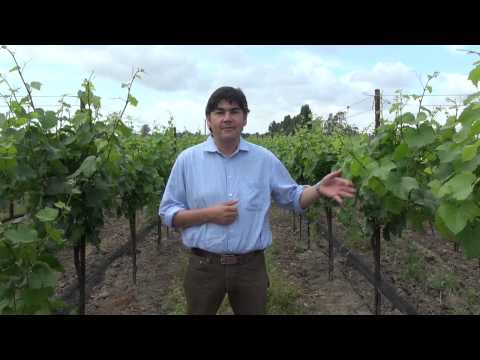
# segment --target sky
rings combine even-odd
[[[135,68],[145,69],[141,79],[134,81],[131,94],[139,101],[137,107],[128,107],[125,114],[137,130],[146,123],[152,128],[166,126],[171,115],[178,131],[204,132],[205,107],[211,93],[220,86],[240,87],[246,95],[250,111],[244,133],[265,133],[272,121],[281,121],[286,115],[298,115],[303,104],[308,104],[315,116],[327,117],[339,111],[347,111],[347,122],[363,130],[374,124],[373,101],[374,89],[380,89],[383,95],[383,113],[386,118],[392,118],[388,111],[396,90],[406,93],[421,94],[428,75],[438,71],[440,75],[431,81],[432,95],[425,98],[423,104],[428,106],[448,104],[447,96],[460,102],[467,95],[479,90],[468,80],[468,74],[479,57],[459,50],[480,51],[480,46],[446,45],[318,45],[312,46],[272,45],[266,46],[202,45],[144,45],[140,46],[128,45],[6,45],[14,52],[21,66],[25,65],[24,76],[27,82],[37,81],[42,84],[41,90],[33,93],[35,106],[50,110],[58,109],[57,102],[62,94],[76,95],[84,79],[92,75],[96,95],[101,97],[103,114],[122,110],[127,92],[121,85],[129,80]],[[9,71],[15,64],[7,51],[0,49],[0,72],[14,86],[22,85],[17,74]],[[65,98],[72,106],[78,106],[78,98]],[[8,94],[5,84],[0,84],[0,94]],[[406,110],[415,111],[419,104],[412,103]],[[5,103],[0,102],[0,113],[7,111]]]

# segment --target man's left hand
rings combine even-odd
[[[349,180],[341,178],[341,170],[338,170],[327,175],[318,183],[315,186],[317,193],[326,197],[331,198],[342,204],[344,198],[352,198],[355,196],[356,190],[352,182]]]

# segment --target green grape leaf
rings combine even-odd
[[[64,209],[66,208],[66,204],[64,202],[60,201],[59,201],[55,203],[54,202],[54,206],[58,207],[56,208]]]
[[[476,104],[472,104],[470,105],[464,109],[460,115],[458,121],[464,125],[472,125],[474,121],[480,119],[480,109],[475,108],[474,105]]]
[[[455,236],[449,229],[445,224],[445,223],[441,218],[439,215],[438,210],[435,214],[435,222],[434,222],[436,230],[447,239],[449,239],[453,240]]]
[[[393,155],[393,159],[396,161],[402,160],[402,159],[406,158],[409,154],[410,153],[409,148],[407,144],[402,142],[396,148]]]
[[[45,222],[49,222],[53,221],[57,218],[59,211],[58,209],[54,209],[49,207],[45,207],[45,208],[41,210],[35,215],[40,221]]]
[[[480,132],[480,120],[476,120],[476,121],[472,123],[471,132],[470,130],[470,135],[473,136],[478,135]]]
[[[46,190],[44,192],[48,195],[69,194],[74,192],[72,192],[73,187],[72,184],[63,181],[63,179],[59,178],[50,178],[48,181]]]
[[[128,98],[129,103],[133,106],[136,107],[138,104],[138,100],[134,97],[131,95],[129,95]]]
[[[457,210],[457,208],[454,204],[444,203],[440,205],[437,211],[439,216],[448,229],[454,234],[457,234],[464,229],[467,223],[467,219],[461,214]]]
[[[480,257],[480,240],[478,235],[480,234],[480,222],[476,221],[473,225],[469,225],[464,228],[461,232],[457,234],[457,239],[459,240],[465,251],[466,258],[476,258]]]
[[[46,288],[51,287],[55,287],[56,281],[56,277],[55,272],[51,269],[49,265],[44,262],[37,262],[32,268],[30,276],[30,287],[34,289]]]
[[[460,146],[451,142],[447,142],[437,147],[439,159],[441,164],[444,164],[452,162],[458,158],[462,157],[462,151]]]
[[[439,198],[441,197],[439,193],[440,190],[442,186],[442,182],[436,179],[428,183],[428,185],[430,188],[432,193],[435,197]]]
[[[464,162],[456,162],[452,165],[454,165],[454,170],[456,173],[469,172],[475,172],[476,170],[480,165],[480,154],[477,154],[472,160]]]
[[[370,177],[377,177],[382,180],[386,180],[387,179],[390,172],[392,170],[396,168],[396,166],[393,162],[389,161],[385,161],[381,166],[374,169],[371,174]]]
[[[472,81],[472,82],[476,87],[478,86],[478,82],[480,79],[480,65],[478,66],[476,66],[469,74],[469,75],[468,79]]]
[[[385,208],[389,211],[395,214],[399,215],[404,207],[404,203],[396,197],[388,196],[385,200]]]
[[[427,115],[423,112],[419,112],[417,116],[416,122],[419,123],[421,123],[427,120]]]
[[[59,230],[52,226],[51,224],[47,223],[46,225],[46,229],[47,233],[50,237],[52,239],[56,242],[60,244],[61,243],[63,243],[62,234]]]
[[[95,139],[94,142],[96,146],[97,150],[97,152],[101,152],[106,145],[108,145],[108,141],[107,141],[103,139]]]
[[[418,130],[410,129],[406,130],[405,140],[410,148],[417,148],[431,144],[435,141],[435,134],[433,129],[430,125],[426,124],[422,124]]]
[[[5,232],[5,237],[11,241],[15,244],[20,243],[31,243],[35,242],[38,238],[38,236],[36,230],[30,228],[25,226],[20,226],[16,229],[12,229]]]
[[[33,81],[35,82],[31,82],[30,84],[31,88],[38,90],[40,90],[41,86],[41,83],[39,82]]]
[[[448,194],[457,200],[464,200],[470,195],[473,190],[473,183],[476,178],[474,174],[470,173],[462,173],[455,176],[447,182],[440,188],[438,194],[440,198]]]
[[[91,100],[91,104],[95,107],[93,108],[97,108],[97,109],[101,107],[101,98],[97,96],[93,96]]]
[[[383,196],[386,192],[386,190],[384,184],[376,177],[371,177],[368,182],[368,186],[378,194],[378,195]]]
[[[473,144],[475,145],[468,145],[463,148],[462,159],[462,161],[466,162],[471,160],[476,156],[477,152],[478,144]]]
[[[34,288],[30,287],[22,290],[20,296],[22,302],[26,309],[26,313],[37,314],[49,313],[49,299],[53,294],[53,287],[46,287]]]
[[[418,183],[416,179],[411,177],[402,177],[401,180],[401,190],[403,195],[403,199],[406,200],[408,199],[408,196],[410,192],[411,191],[419,188]]]
[[[81,174],[81,173],[87,177],[90,177],[96,170],[96,157],[92,155],[85,158],[85,159],[81,165],[73,174],[68,177],[72,178],[77,176]]]
[[[57,125],[58,120],[56,116],[55,112],[51,111],[47,111],[44,115],[39,118],[41,124],[44,129],[50,129]]]
[[[117,124],[116,130],[121,134],[126,137],[130,136],[132,132],[132,129],[125,125],[122,121],[118,121]]]
[[[416,122],[415,116],[412,113],[408,112],[398,117],[396,120],[397,123],[414,125]]]
[[[352,162],[350,170],[352,175],[355,177],[360,176],[362,173],[362,166],[358,161],[354,159]]]
[[[452,140],[456,143],[459,144],[464,142],[471,137],[471,125],[469,124],[467,125],[463,125],[461,129],[452,136]]]
[[[386,185],[388,190],[392,192],[394,195],[403,200],[408,200],[409,193],[414,189],[418,189],[418,184],[417,180],[411,177],[402,177],[399,182],[397,177],[393,174],[391,174],[387,181]]]
[[[439,207],[437,211],[438,215],[446,226],[453,234],[457,234],[464,229],[468,222],[476,217],[480,216],[480,208],[477,207],[473,201],[469,201],[465,202],[462,202],[460,206],[453,203],[447,202],[442,203]]]
[[[20,162],[17,166],[16,173],[17,171],[17,179],[23,181],[34,181],[35,178],[36,180],[36,174],[34,171],[28,164]]]
[[[28,118],[24,117],[20,117],[16,119],[15,120],[15,126],[18,127],[25,125],[28,121]]]

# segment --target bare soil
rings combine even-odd
[[[456,252],[452,244],[432,234],[418,234],[410,232],[403,237],[411,240],[395,239],[389,242],[382,241],[382,276],[394,286],[402,297],[416,307],[418,314],[464,314],[479,313],[480,309],[478,296],[480,292],[478,260],[467,261],[461,251]],[[306,224],[303,224],[301,240],[298,224],[294,232],[292,225],[292,214],[273,206],[270,212],[274,246],[269,261],[274,261],[277,269],[288,281],[295,283],[300,290],[300,295],[295,301],[303,314],[336,314],[369,315],[374,313],[373,304],[374,295],[373,286],[341,256],[337,254],[334,259],[333,280],[328,279],[328,245],[326,239],[316,233],[311,225],[310,248],[307,242]],[[132,282],[132,261],[128,252],[105,265],[105,269],[87,293],[86,314],[158,314],[163,315],[176,313],[171,303],[172,292],[180,289],[188,253],[181,243],[180,234],[171,230],[168,237],[163,226],[160,248],[155,226],[137,246],[137,283]],[[92,246],[87,247],[87,272],[100,269],[99,264],[106,261],[115,251],[129,242],[130,233],[127,219],[108,218],[102,232],[102,240],[99,250]],[[60,254],[60,260],[65,269],[58,282],[57,294],[61,296],[74,287],[76,282],[71,249],[67,249]],[[372,256],[368,241],[353,248],[373,269]],[[382,315],[402,314],[383,297],[382,302]],[[344,228],[335,221],[334,234],[342,242],[346,241]],[[141,217],[137,225],[137,231],[147,224]]]

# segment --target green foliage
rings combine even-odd
[[[480,108],[476,94],[469,97],[469,105],[458,116],[450,117],[444,125],[438,124],[434,119],[435,114],[425,110],[421,104],[425,91],[432,92],[431,85],[425,85],[422,95],[399,95],[397,101],[392,108],[396,115],[393,121],[383,121],[383,125],[378,128],[373,136],[361,136],[345,142],[344,150],[339,157],[343,174],[351,177],[357,187],[360,207],[366,218],[366,225],[373,231],[373,225],[380,225],[383,229],[384,238],[388,239],[394,231],[398,235],[409,225],[416,229],[422,229],[424,221],[431,220],[441,234],[462,244],[468,257],[480,257],[480,242],[474,235],[480,220],[480,197],[478,191],[480,167],[480,157],[478,153],[480,126]],[[417,114],[401,113],[406,100],[414,100],[419,102],[419,110]],[[439,75],[436,73],[429,77],[429,81]]]
[[[289,115],[285,116],[283,120],[279,124],[274,121],[269,125],[269,133],[273,135],[274,134],[293,135],[300,129],[305,127],[310,129],[312,126],[313,115],[308,104],[306,104],[301,107],[300,113],[292,117]]]
[[[326,136],[322,128],[314,128],[310,130],[303,128],[297,131],[295,135],[291,136],[282,135],[273,137],[268,137],[261,139],[251,139],[249,140],[265,147],[274,153],[287,168],[294,179],[301,184],[315,184],[331,171],[337,161],[337,157],[342,146],[342,142],[341,135],[336,135]]]
[[[472,83],[476,86],[478,86],[478,82],[480,81],[480,65],[477,65],[469,74],[469,75],[468,79],[472,81]]]
[[[273,245],[266,253],[266,258],[267,272],[269,276],[270,285],[267,294],[267,314],[276,315],[283,315],[302,314],[303,310],[301,306],[298,305],[297,300],[300,296],[300,288],[294,283],[287,278],[285,276],[275,264],[277,260],[273,256],[275,245]]]
[[[416,282],[423,283],[426,281],[426,266],[425,262],[423,258],[419,252],[413,244],[409,244],[407,252],[407,256],[405,262],[405,266],[401,273],[401,277],[403,280]]]
[[[30,221],[14,225],[1,225],[0,230],[0,314],[48,314],[63,306],[63,303],[54,298],[54,293],[57,275],[63,270],[60,264],[51,254],[61,249],[65,243],[62,231],[54,228],[52,224],[56,217],[50,208],[44,208],[37,214],[41,222],[37,223]],[[55,238],[50,235],[55,233]]]
[[[437,290],[441,292],[445,291],[449,293],[456,292],[459,288],[459,283],[457,278],[454,273],[450,272],[444,272],[440,273],[435,273],[430,276],[428,280],[428,284],[432,289]]]
[[[39,82],[33,81],[35,82],[31,82],[30,84],[31,88],[33,88],[37,90],[40,90],[41,86],[41,83]]]
[[[11,201],[23,201],[26,214],[19,224],[0,224],[0,313],[41,314],[53,312],[64,305],[54,298],[56,274],[62,269],[54,255],[67,243],[77,245],[81,237],[98,246],[100,228],[104,222],[104,209],[119,206],[118,201],[128,200],[128,209],[142,207],[146,201],[159,201],[164,179],[168,176],[171,159],[155,156],[160,140],[156,138],[145,138],[138,149],[131,144],[140,141],[122,121],[123,113],[128,104],[137,105],[137,101],[130,92],[134,79],[139,77],[139,69],[128,84],[127,100],[121,113],[115,113],[104,118],[100,116],[101,98],[94,93],[95,88],[90,79],[85,79],[78,93],[80,108],[70,117],[62,116],[62,109],[70,106],[61,99],[60,111],[46,111],[31,104],[29,96],[18,100],[14,95],[16,90],[9,87],[8,82],[3,81],[12,95],[6,98],[10,111],[9,116],[2,115],[0,121],[0,204],[7,204]],[[41,83],[34,81],[24,85],[29,93],[31,89],[40,90]],[[23,78],[22,71],[18,66],[11,69]],[[14,54],[7,50],[16,62]],[[161,166],[161,161],[169,164]]]

